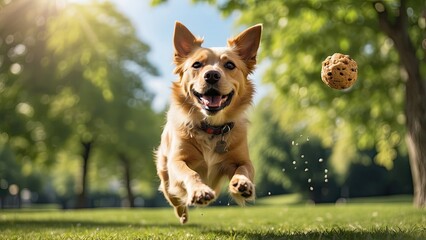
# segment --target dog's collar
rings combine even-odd
[[[234,122],[230,122],[223,124],[225,125],[215,126],[211,125],[204,121],[202,123],[201,121],[200,129],[209,134],[218,135],[220,135],[228,133],[234,126]]]

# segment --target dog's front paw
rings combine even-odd
[[[201,185],[193,189],[193,191],[189,193],[188,202],[189,200],[188,205],[207,205],[215,199],[215,192],[209,187],[205,185]]]
[[[232,196],[236,202],[240,205],[244,205],[246,200],[254,200],[255,196],[255,189],[254,185],[246,176],[242,175],[234,175],[231,180],[229,186],[229,190]]]

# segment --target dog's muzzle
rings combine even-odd
[[[234,94],[234,91],[231,91],[229,94],[223,95],[218,91],[214,88],[210,89],[206,92],[202,94],[194,90],[193,91],[194,96],[196,96],[203,109],[207,111],[212,114],[214,114],[228,106],[231,102],[232,98]]]

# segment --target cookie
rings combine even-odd
[[[350,87],[356,82],[357,78],[358,69],[357,64],[349,55],[345,55],[340,53],[335,53],[331,56],[329,56],[322,62],[322,66],[321,75],[322,81],[330,87],[336,89],[345,89]]]

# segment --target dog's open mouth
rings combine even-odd
[[[214,89],[209,89],[208,91],[203,94],[197,92],[197,91],[193,90],[193,93],[197,98],[199,102],[202,106],[202,108],[212,113],[215,113],[223,109],[231,103],[232,98],[234,94],[234,91],[232,91],[228,94],[227,95],[223,95],[218,91]]]

